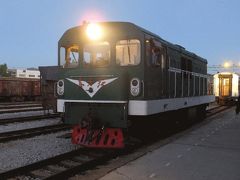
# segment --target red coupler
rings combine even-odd
[[[89,147],[100,148],[123,148],[124,146],[124,139],[122,129],[118,128],[104,128],[102,131],[101,129],[89,130],[86,128],[82,128],[78,125],[74,127],[72,133],[72,143],[75,144],[79,144],[83,146]]]

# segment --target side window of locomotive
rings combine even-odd
[[[188,59],[181,57],[181,69],[183,70],[192,72],[192,61],[189,59]]]
[[[107,42],[97,42],[99,43],[94,43],[85,45],[83,55],[83,61],[85,66],[102,67],[109,65],[110,61],[110,44]]]
[[[58,65],[63,66],[65,65],[66,49],[63,47],[60,48],[60,54],[59,52],[60,56],[60,63],[59,61],[60,64]]]
[[[65,49],[66,48],[61,47],[60,50],[60,65],[61,65],[65,68],[69,68],[76,67],[78,65],[79,57],[79,47],[75,45],[74,45],[72,46],[71,46]]]
[[[150,55],[150,63],[148,63],[154,66],[162,66],[160,67],[165,68],[166,64],[165,66],[166,60],[166,48],[161,45],[161,43],[151,39],[150,38],[149,43],[150,47],[147,49],[151,52],[149,53]]]
[[[192,72],[192,63],[191,59],[186,59],[188,58],[181,57],[181,69],[185,71]],[[186,72],[184,72],[184,78],[188,78],[188,73]],[[191,78],[192,78],[191,74],[190,77]]]
[[[141,51],[140,41],[136,39],[131,39],[133,40],[121,40],[116,43],[116,64],[121,65],[119,66],[137,65],[140,63]]]
[[[161,65],[161,61],[162,57],[161,51],[159,47],[156,47],[152,49],[151,54],[152,52],[151,57],[151,61],[152,65],[159,66]]]

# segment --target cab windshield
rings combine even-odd
[[[101,67],[108,66],[110,62],[110,46],[108,42],[94,42],[96,43],[87,44],[84,46],[83,51],[83,64],[84,66]]]
[[[96,42],[88,43],[84,45],[80,49],[79,45],[73,45],[66,47],[60,47],[60,51],[59,52],[60,59],[59,64],[65,68],[74,68],[78,66],[79,66],[80,59],[81,61],[80,65],[83,67],[105,67],[109,65],[110,63],[110,56],[111,48],[109,42],[104,41],[102,42]],[[120,66],[135,66],[139,64],[140,64],[141,58],[141,48],[140,41],[136,39],[129,39],[127,40],[121,40],[116,42],[115,51],[116,64]],[[81,53],[81,58],[80,56]]]

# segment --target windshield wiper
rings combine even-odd
[[[74,62],[77,62],[76,58],[73,52],[71,52],[74,59]]]

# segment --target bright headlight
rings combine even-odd
[[[91,23],[87,25],[87,27],[86,31],[87,35],[89,38],[89,39],[93,40],[97,40],[101,38],[102,36],[102,30],[100,26],[97,24]]]
[[[63,95],[64,93],[64,81],[63,80],[59,80],[57,83],[57,94],[59,95]]]
[[[138,96],[140,93],[140,80],[137,78],[133,78],[130,83],[130,91],[133,96]]]

